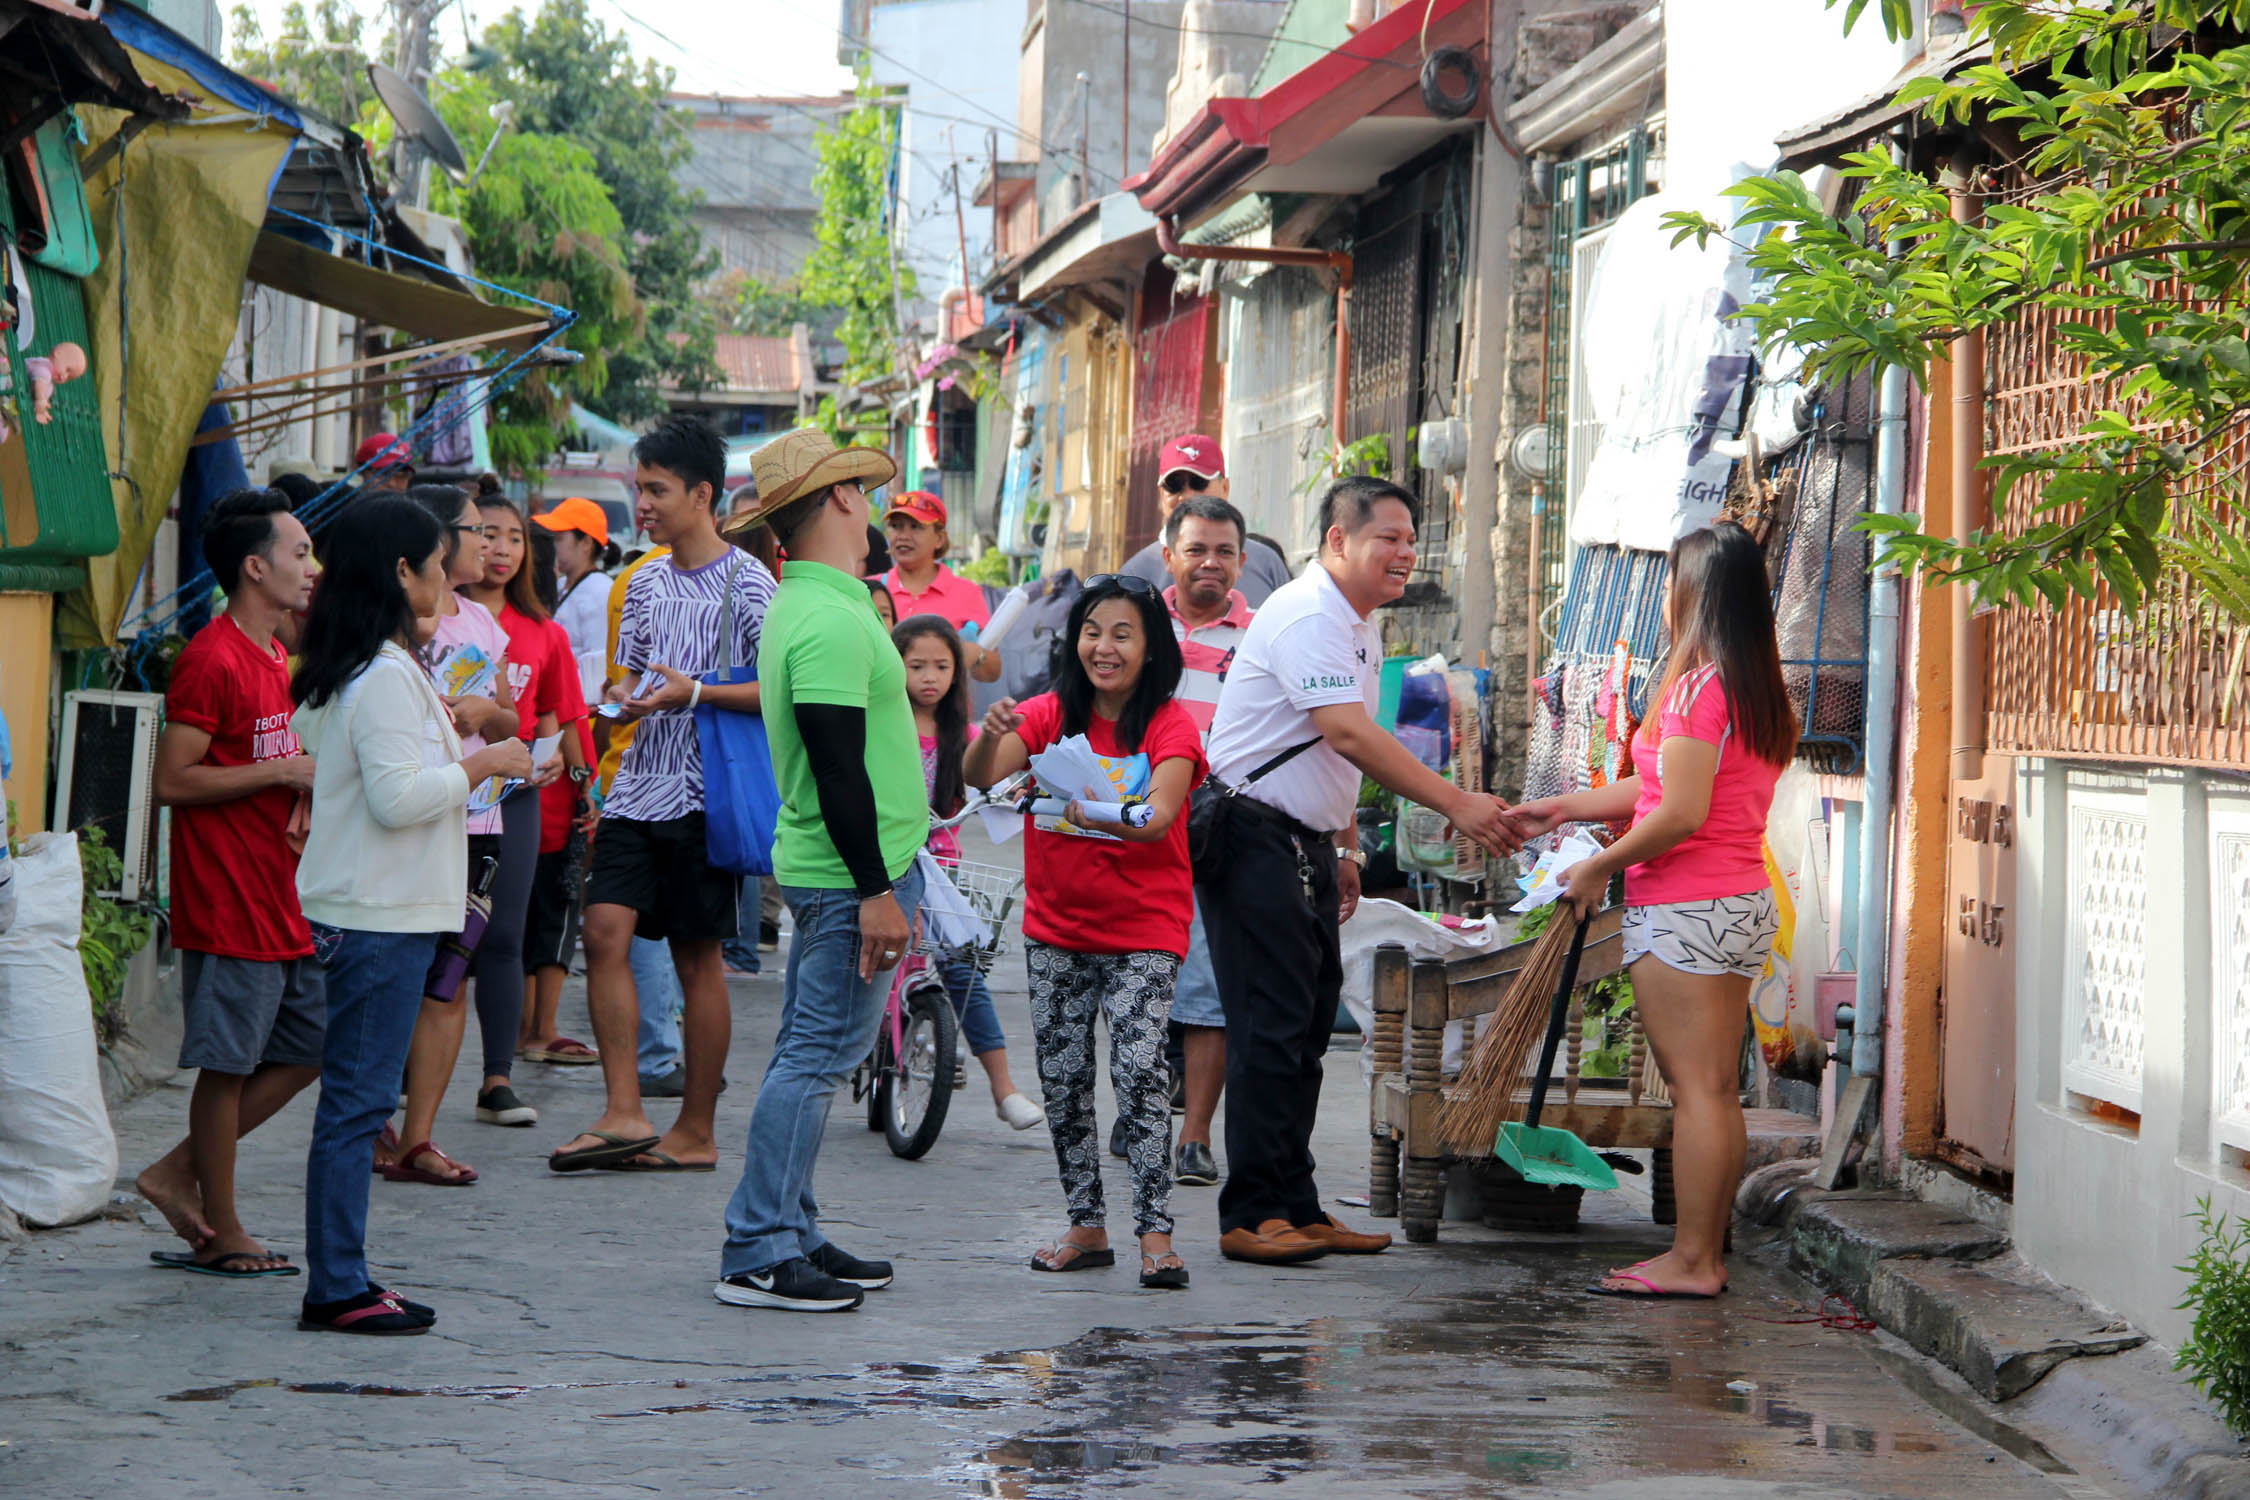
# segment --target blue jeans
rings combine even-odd
[[[684,999],[666,942],[635,937],[630,942],[629,960],[637,992],[639,1012],[637,1070],[643,1077],[662,1077],[683,1064],[680,1018]]]
[[[962,1034],[972,1055],[979,1056],[1006,1048],[1006,1038],[997,1017],[995,1005],[984,976],[973,963],[965,959],[948,959],[937,965],[961,1026]]]
[[[758,946],[759,926],[762,909],[762,878],[750,875],[741,881],[741,894],[738,901],[737,938],[722,942],[722,956],[726,965],[742,973],[757,974],[762,970]]]
[[[721,1276],[753,1272],[817,1250],[824,1244],[811,1182],[834,1091],[869,1053],[880,1025],[894,970],[886,968],[864,982],[858,977],[859,898],[850,890],[783,887],[794,920],[779,1033],[753,1109],[747,1137],[744,1173],[726,1209],[727,1239],[721,1259]],[[902,909],[911,914],[920,905],[920,872],[912,866],[893,888]]]
[[[439,934],[410,934],[317,928],[315,942],[325,970],[328,1012],[319,1092],[306,1171],[306,1300],[331,1303],[369,1290],[364,1248],[375,1140],[395,1105],[428,969],[435,954]]]

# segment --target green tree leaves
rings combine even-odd
[[[1808,378],[1835,380],[1895,365],[1921,383],[1954,338],[2034,316],[2053,331],[2052,367],[2079,367],[2102,403],[2069,443],[1996,455],[1984,462],[1999,525],[1960,542],[1921,533],[1914,518],[1867,518],[1884,557],[1974,587],[1982,601],[2054,606],[2107,591],[2126,612],[2138,611],[2172,568],[2186,571],[2226,613],[2250,602],[2250,554],[2233,545],[2221,493],[2239,491],[2250,381],[2250,47],[2228,45],[2250,28],[2250,0],[2161,0],[2056,6],[2036,0],[1990,0],[1969,21],[1992,44],[1992,62],[1910,81],[1896,96],[1942,123],[2005,141],[2017,172],[1998,194],[1979,157],[1966,161],[1983,204],[1976,223],[1955,223],[1946,184],[1874,151],[1850,155],[1839,169],[1856,192],[1847,211],[1831,215],[1801,176],[1785,171],[1737,184],[1741,209],[1730,226],[1696,213],[1668,217],[1677,238],[1730,235],[1747,246],[1762,298],[1744,311],[1764,345],[1806,349]],[[1911,19],[1900,0],[1882,0],[1886,28],[1900,36]],[[1857,22],[1867,0],[1823,0]]]
[[[816,136],[814,189],[820,208],[815,227],[816,245],[800,274],[797,291],[804,302],[840,314],[836,335],[846,351],[840,378],[845,386],[862,385],[900,370],[905,362],[897,310],[902,299],[915,297],[917,288],[912,266],[893,263],[892,176],[897,158],[897,109],[887,106],[888,92],[873,83],[863,60],[855,91],[857,106]],[[882,430],[862,432],[845,424],[834,397],[823,397],[819,418],[839,442],[882,441]]]

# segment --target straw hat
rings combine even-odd
[[[863,486],[877,486],[890,482],[898,473],[896,462],[881,450],[864,447],[838,448],[826,431],[799,427],[758,448],[752,455],[752,477],[758,492],[757,506],[725,521],[720,529],[729,536],[756,526],[792,502],[836,484],[855,480]]]

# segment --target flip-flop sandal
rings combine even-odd
[[[407,1311],[400,1303],[380,1297],[371,1297],[367,1305],[319,1318],[308,1316],[301,1308],[298,1328],[303,1331],[331,1331],[361,1335],[388,1336],[413,1336],[427,1333],[432,1324]]]
[[[554,1172],[574,1172],[627,1160],[645,1153],[662,1139],[656,1136],[626,1137],[609,1131],[591,1130],[579,1134],[593,1136],[604,1144],[571,1151],[559,1151],[549,1155],[548,1164]]]
[[[230,1269],[230,1262],[265,1259],[286,1261],[286,1257],[269,1252],[228,1252],[205,1262],[196,1260],[192,1252],[158,1252],[150,1252],[150,1260],[158,1266],[229,1279],[251,1279],[298,1276],[302,1269],[292,1264],[253,1269]]]
[[[455,1162],[431,1142],[424,1141],[403,1152],[395,1162],[379,1164],[375,1171],[388,1181],[415,1183],[452,1187],[465,1187],[475,1183],[480,1176],[474,1169]],[[457,1169],[458,1175],[449,1177],[411,1165],[415,1160],[426,1155]]]
[[[569,1037],[557,1037],[549,1047],[524,1050],[520,1055],[526,1060],[564,1066],[580,1066],[599,1063],[599,1052],[586,1044]]]
[[[1189,1285],[1189,1272],[1184,1265],[1157,1268],[1157,1261],[1166,1258],[1177,1258],[1176,1253],[1167,1251],[1166,1256],[1141,1255],[1140,1285],[1145,1289],[1186,1289]]]
[[[1635,1282],[1648,1290],[1635,1291],[1605,1286],[1598,1282],[1589,1285],[1584,1289],[1590,1294],[1632,1300],[1713,1300],[1727,1289],[1723,1285],[1719,1293],[1706,1293],[1684,1290],[1662,1288],[1646,1278],[1627,1272],[1615,1272],[1605,1279]]]
[[[634,1173],[696,1172],[712,1172],[716,1170],[716,1163],[684,1163],[660,1151],[649,1149],[621,1161],[597,1164],[600,1170]],[[643,1165],[644,1160],[655,1163]]]
[[[1065,1252],[1072,1252],[1071,1258],[1059,1264],[1053,1264],[1034,1255],[1029,1262],[1034,1271],[1052,1273],[1066,1273],[1084,1270],[1115,1267],[1115,1255],[1112,1249],[1090,1250],[1065,1241],[1047,1248],[1047,1254],[1059,1256]]]

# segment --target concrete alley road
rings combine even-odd
[[[1218,1259],[1214,1189],[1179,1189],[1175,1204],[1192,1290],[1142,1293],[1126,1250],[1116,1271],[1039,1276],[1024,1259],[1064,1224],[1045,1128],[1018,1135],[996,1120],[976,1079],[928,1159],[903,1163],[842,1103],[833,1113],[819,1179],[830,1230],[851,1251],[898,1260],[899,1281],[855,1314],[817,1317],[724,1308],[709,1292],[752,1096],[779,1010],[777,978],[736,983],[736,1031],[717,1176],[553,1175],[542,1157],[597,1111],[598,1070],[524,1066],[518,1089],[543,1112],[535,1130],[471,1124],[474,1079],[461,1072],[441,1118],[440,1143],[484,1174],[467,1190],[375,1182],[370,1244],[379,1277],[440,1309],[432,1336],[389,1341],[294,1331],[301,1279],[232,1283],[152,1268],[148,1252],[179,1247],[138,1198],[105,1221],[36,1236],[0,1265],[0,1492],[28,1497],[467,1495],[1079,1496],[1097,1490],[1173,1498],[1262,1493],[1352,1496],[1573,1496],[1683,1500],[1798,1500],[1932,1496],[2030,1500],[2126,1493],[2068,1466],[1888,1340],[1806,1322],[1818,1299],[1804,1284],[1742,1257],[1730,1296],[1709,1304],[1636,1305],[1580,1292],[1603,1267],[1643,1258],[1663,1241],[1638,1201],[1615,1194],[1579,1237],[1511,1236],[1449,1223],[1442,1244],[1271,1272]],[[298,1250],[309,1095],[244,1144],[244,1218],[273,1246]],[[1364,1193],[1366,1149],[1356,1054],[1334,1055],[1320,1147],[1332,1194]],[[175,1085],[137,1101],[117,1118],[126,1182],[182,1130],[188,1091]],[[1034,1082],[1020,957],[1010,953],[996,978],[1019,1084]],[[1111,1162],[1113,1231],[1130,1228],[1126,1174]]]

